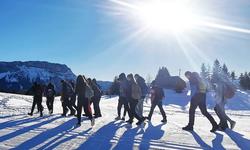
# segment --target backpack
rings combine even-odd
[[[53,97],[54,96],[54,92],[53,89],[48,89],[47,92],[47,97]]]
[[[88,85],[86,85],[85,92],[85,97],[89,99],[90,99],[94,96],[94,92],[90,86]]]
[[[66,84],[66,88],[67,92],[66,90],[67,96],[72,97],[70,96],[74,95],[74,91],[72,86],[70,84]]]
[[[135,99],[139,100],[141,98],[142,94],[140,86],[138,84],[134,83],[133,85],[132,83],[132,98]]]
[[[223,94],[225,99],[230,99],[234,97],[235,93],[235,87],[234,89],[233,85],[225,84],[225,86],[223,86]]]
[[[164,92],[162,88],[158,87],[157,90],[158,90],[159,98],[162,100],[163,99],[165,95],[164,96]]]

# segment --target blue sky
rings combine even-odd
[[[169,69],[171,74],[177,75],[179,69],[186,70],[198,70],[202,62],[212,64],[216,58],[228,65],[229,69],[238,72],[250,71],[250,65],[249,61],[250,53],[250,34],[241,32],[225,30],[213,28],[200,27],[191,31],[184,33],[178,39],[172,34],[150,33],[137,33],[137,24],[125,14],[117,15],[112,8],[114,6],[109,0],[5,0],[0,0],[0,61],[23,61],[36,60],[53,62],[67,64],[75,74],[82,74],[102,80],[112,80],[114,76],[122,72],[129,73],[137,73],[141,74],[145,77],[149,74],[154,77],[159,67],[165,66]],[[196,12],[209,17],[224,25],[231,26],[239,28],[250,29],[250,2],[246,0],[205,0],[203,1],[193,0],[192,4],[197,8]]]

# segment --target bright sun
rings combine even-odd
[[[195,15],[192,14],[192,12],[185,3],[181,2],[170,2],[158,1],[154,0],[156,1],[151,1],[147,3],[142,4],[135,9],[136,14],[146,27],[155,30],[162,32],[168,31],[178,32],[182,32],[188,29],[190,29],[194,26],[196,22]]]

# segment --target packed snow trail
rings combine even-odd
[[[90,121],[86,118],[82,116],[82,125],[79,127],[76,126],[77,120],[75,117],[61,117],[60,114],[62,112],[61,103],[58,96],[54,104],[54,114],[49,116],[46,107],[44,98],[43,105],[45,108],[44,117],[39,117],[39,113],[32,116],[25,115],[30,111],[32,101],[32,97],[5,93],[0,93],[0,150],[11,149],[16,149],[20,150],[27,149],[87,149],[101,150],[112,149],[122,149],[126,150],[135,149],[184,149],[188,150],[199,149],[250,149],[250,121],[250,99],[248,94],[244,92],[238,91],[234,99],[230,100],[227,112],[237,123],[234,131],[229,129],[225,132],[218,131],[214,134],[209,132],[211,126],[207,119],[201,115],[199,109],[196,113],[194,132],[190,132],[182,131],[182,127],[188,123],[188,118],[189,98],[186,92],[177,95],[174,91],[167,90],[164,102],[164,108],[167,114],[168,120],[167,125],[160,122],[162,118],[157,107],[150,123],[146,123],[145,127],[141,126],[136,126],[134,122],[132,126],[122,121],[113,121],[116,116],[117,97],[103,97],[100,104],[103,116],[104,117],[96,119],[95,126],[91,127]],[[209,93],[207,100],[209,111],[215,118],[218,122],[218,118],[212,110],[214,103]],[[144,106],[144,115],[149,114],[150,104],[146,99]]]

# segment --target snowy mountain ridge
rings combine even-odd
[[[0,62],[0,83],[1,87],[0,90],[6,92],[22,93],[30,88],[33,82],[36,81],[45,84],[51,81],[52,82],[56,85],[56,89],[58,90],[60,85],[60,81],[63,79],[68,80],[75,80],[76,77],[74,73],[65,65],[46,62],[36,61],[31,61],[27,62]]]

